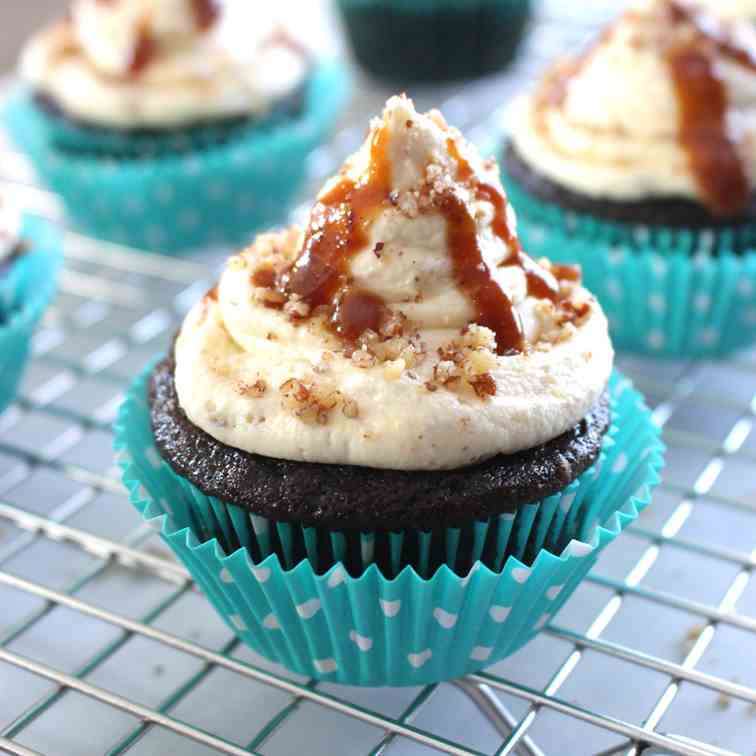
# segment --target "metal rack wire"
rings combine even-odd
[[[200,597],[188,575],[130,509],[112,466],[109,430],[123,384],[166,345],[185,311],[209,284],[219,252],[194,261],[167,260],[101,243],[66,232],[67,262],[60,295],[35,339],[34,357],[19,398],[0,418],[0,752],[19,754],[344,754],[680,754],[754,753],[756,746],[756,513],[756,350],[721,364],[655,363],[623,357],[619,364],[647,394],[670,449],[667,477],[651,508],[607,554],[553,623],[528,647],[484,672],[451,684],[396,690],[358,690],[297,678],[239,645]],[[440,105],[450,120],[482,140],[502,119],[500,106],[517,87],[525,85],[544,60],[586,36],[590,25],[556,2],[545,5],[520,64],[509,74],[478,84],[418,93],[419,106]],[[362,87],[345,124],[332,143],[312,156],[313,187],[360,141],[366,119],[389,93],[372,84]],[[57,200],[34,184],[22,157],[0,142],[0,186],[13,191],[33,210],[60,220]]]

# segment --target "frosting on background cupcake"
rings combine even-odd
[[[709,11],[718,15],[723,18],[743,20],[748,19],[756,20],[756,0],[698,0],[701,7],[705,8]]]
[[[518,104],[512,137],[515,148],[527,164],[549,179],[586,196],[626,201],[676,197],[697,201],[718,216],[736,215],[746,209],[756,182],[756,33],[748,23],[736,26],[717,21],[683,0],[644,0],[635,4],[581,56],[562,61],[549,71],[535,93]]]
[[[406,97],[395,97],[373,123],[366,142],[319,194],[308,227],[264,236],[229,262],[217,288],[190,312],[177,339],[175,381],[180,404],[191,421],[223,444],[277,458],[400,469],[452,468],[538,446],[579,423],[603,392],[611,371],[613,354],[603,313],[591,295],[579,286],[579,271],[534,262],[519,247],[513,213],[506,200],[494,161],[485,161],[436,111],[420,116]]]
[[[265,116],[277,100],[295,91],[304,82],[309,64],[306,51],[280,31],[270,10],[231,5],[227,12],[214,0],[75,0],[66,19],[34,36],[22,54],[21,75],[40,93],[48,97],[71,118],[109,128],[166,128],[240,116]]]

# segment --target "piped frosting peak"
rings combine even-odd
[[[181,406],[193,422],[226,444],[272,457],[404,469],[448,468],[531,447],[557,436],[582,419],[606,385],[613,360],[606,321],[597,302],[579,284],[579,270],[533,261],[519,245],[514,214],[501,187],[495,162],[488,161],[436,112],[419,114],[407,97],[393,97],[372,125],[366,141],[319,193],[306,226],[263,236],[229,261],[217,287],[188,315],[176,344],[176,386]]]

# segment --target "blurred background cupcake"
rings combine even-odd
[[[14,397],[29,356],[33,331],[53,296],[62,255],[60,233],[53,225],[33,216],[24,216],[6,195],[0,195],[0,414],[4,411]]]
[[[219,4],[214,0],[121,0],[105,3],[94,0],[75,0],[67,17],[33,37],[22,52],[20,70],[26,85],[11,101],[5,116],[14,139],[28,153],[42,179],[63,197],[69,215],[89,234],[143,248],[173,251],[205,244],[243,241],[255,227],[282,220],[304,175],[308,154],[326,137],[342,106],[346,90],[345,74],[337,64],[320,60],[279,23],[272,11],[242,3]]]
[[[645,0],[636,3],[582,54],[554,64],[531,95],[517,104],[504,159],[506,184],[522,222],[521,233],[529,248],[554,258],[582,264],[587,285],[598,295],[609,317],[616,346],[656,354],[699,356],[720,354],[750,343],[756,336],[753,304],[756,297],[756,206],[753,199],[756,170],[756,33],[749,24],[735,25],[713,18],[687,2],[672,0]]]
[[[601,305],[581,286],[579,269],[532,260],[520,246],[495,160],[485,160],[436,110],[421,115],[407,97],[393,97],[372,124],[366,141],[319,193],[308,226],[260,236],[253,245],[230,259],[218,283],[189,312],[168,356],[134,383],[119,416],[116,442],[132,502],[162,533],[231,627],[257,651],[303,674],[366,685],[412,684],[456,677],[510,654],[535,635],[571,594],[600,552],[644,508],[662,462],[658,432],[641,398],[613,367],[613,351]]]
[[[413,82],[432,82],[473,77],[499,70],[511,62],[524,35],[531,12],[531,0],[414,0],[336,0],[357,62],[372,73],[400,85]]]

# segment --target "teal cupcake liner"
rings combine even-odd
[[[421,577],[429,577],[443,564],[460,574],[466,574],[478,560],[497,572],[510,555],[530,564],[542,547],[558,553],[574,538],[584,538],[597,519],[600,500],[591,494],[617,430],[613,425],[605,436],[599,458],[591,468],[557,494],[519,507],[517,512],[471,523],[467,526],[422,532],[414,530],[396,532],[332,530],[320,527],[304,527],[251,514],[247,508],[206,495],[193,484],[175,472],[167,462],[154,454],[149,410],[146,403],[136,401],[125,406],[131,435],[132,460],[142,480],[150,480],[157,465],[158,472],[154,485],[160,485],[160,498],[169,501],[177,520],[190,522],[201,541],[215,537],[226,553],[245,547],[256,563],[275,554],[287,569],[306,558],[319,575],[338,562],[344,565],[350,574],[358,575],[374,563],[388,577],[395,576],[409,563]],[[146,397],[149,376],[145,375],[143,384],[138,384],[134,391]]]
[[[250,532],[249,519],[219,513],[218,503],[183,483],[161,458],[151,436],[147,398],[148,370],[132,386],[120,411],[116,429],[116,451],[132,503],[181,560],[230,628],[255,651],[295,672],[320,679],[359,685],[414,685],[454,678],[472,672],[511,654],[536,635],[564,604],[607,544],[614,540],[648,503],[663,463],[663,445],[647,408],[628,380],[616,372],[610,386],[617,421],[612,443],[605,444],[599,471],[594,469],[557,497],[557,507],[541,501],[536,510],[509,520],[507,543],[500,546],[509,554],[491,566],[478,559],[461,573],[451,559],[423,576],[423,559],[405,566],[395,575],[385,574],[367,553],[357,574],[341,560],[322,573],[306,553],[298,554],[293,540],[279,535],[280,550],[263,555],[241,541]],[[554,533],[574,531],[572,538],[556,538]],[[267,522],[269,534],[280,526]],[[230,530],[240,541],[234,548]],[[547,548],[558,541],[559,551]],[[258,540],[264,527],[254,532]]]
[[[300,90],[277,105],[272,112],[261,118],[235,118],[166,131],[152,130],[120,130],[80,124],[55,111],[52,104],[48,105],[32,94],[28,94],[28,117],[37,119],[37,128],[44,134],[46,143],[70,152],[126,159],[150,159],[172,153],[179,154],[200,150],[212,149],[226,144],[233,139],[245,138],[249,133],[262,134],[286,125],[287,121],[300,117],[306,90],[304,85]]]
[[[531,15],[531,0],[415,0],[338,0],[338,5],[353,52],[359,63],[371,73],[399,84],[460,79],[478,76],[504,68],[513,60]],[[390,49],[385,43],[391,38]]]
[[[55,293],[57,276],[62,260],[61,234],[51,223],[35,216],[26,215],[23,219],[20,237],[29,248],[19,259],[13,262],[7,272],[0,273],[0,414],[4,411],[14,398],[28,360],[33,332]]]
[[[336,122],[348,92],[348,74],[338,63],[321,63],[311,73],[301,117],[282,122],[271,129],[252,129],[222,145],[194,150],[184,154],[171,153],[141,160],[121,160],[100,155],[75,154],[51,144],[47,130],[40,122],[38,108],[25,89],[17,90],[9,99],[4,115],[11,137],[30,158],[41,180],[62,196],[68,215],[86,234],[141,249],[173,253],[215,244],[242,245],[253,237],[255,230],[284,222],[294,198],[306,175],[308,155],[324,140]]]
[[[555,262],[575,264],[582,266],[584,284],[598,299],[609,320],[613,343],[618,349],[653,356],[676,358],[722,357],[756,342],[756,232],[746,230],[694,230],[652,229],[610,223],[584,215],[579,216],[538,200],[505,174],[504,183],[518,219],[518,235],[531,256],[544,256]],[[754,245],[747,248],[742,246],[748,233],[754,233]]]

